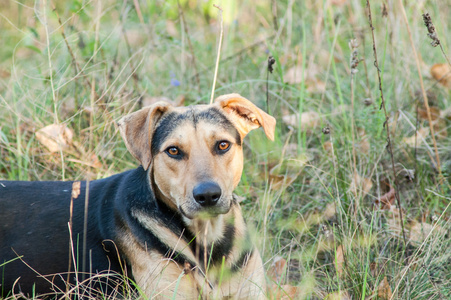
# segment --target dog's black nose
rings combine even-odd
[[[208,181],[209,182],[204,182],[197,185],[193,190],[193,196],[197,203],[198,202],[200,205],[205,206],[212,206],[216,204],[220,198],[222,193],[221,189],[218,184],[214,182]]]

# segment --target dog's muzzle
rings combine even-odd
[[[216,205],[221,197],[222,193],[221,189],[217,183],[210,181],[200,183],[194,187],[193,192],[193,196],[196,202],[203,207],[210,207]]]

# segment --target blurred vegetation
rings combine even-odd
[[[212,0],[58,1],[2,1],[0,5],[0,178],[14,180],[74,180],[102,178],[135,167],[137,163],[126,150],[114,124],[121,116],[163,98],[187,105],[209,102],[220,28],[217,4],[222,7],[225,31],[215,95],[237,92],[271,113],[278,120],[276,142],[270,143],[261,131],[252,132],[245,142],[245,169],[237,194],[243,197],[242,206],[266,265],[270,298],[294,297],[301,299],[432,299],[446,299],[451,292],[450,214],[451,132],[451,82],[447,60],[451,55],[451,7],[448,1],[403,1],[417,55],[413,51],[399,0],[371,1],[374,31],[388,120],[380,108],[381,102],[366,1],[353,0],[301,1]],[[38,131],[52,124],[65,128],[57,138],[66,146],[53,153],[38,137]],[[427,93],[437,145],[432,143],[416,62],[418,58]],[[421,16],[429,11],[444,50],[432,47]],[[357,50],[358,65],[354,74],[350,64],[352,50]],[[268,75],[267,62],[269,55],[275,58],[274,72]],[[403,214],[407,244],[403,240],[399,218],[400,210]],[[389,126],[393,151],[388,152],[385,126]],[[395,200],[391,187],[398,188],[401,209]],[[391,162],[391,153],[395,160],[396,187]],[[438,151],[441,165],[436,162],[435,147]],[[355,48],[349,46],[350,39],[356,39]],[[415,129],[420,132],[415,143]]]

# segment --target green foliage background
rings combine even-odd
[[[215,95],[238,92],[264,109],[269,94],[269,110],[278,120],[275,143],[266,142],[262,131],[251,132],[245,143],[245,170],[237,194],[243,197],[242,206],[268,271],[268,286],[298,286],[296,298],[321,299],[327,297],[385,299],[377,289],[386,276],[395,299],[445,299],[451,292],[451,265],[449,236],[451,151],[450,132],[450,89],[437,82],[430,74],[430,67],[450,57],[451,27],[449,20],[451,8],[448,1],[404,1],[405,7],[430,104],[441,114],[435,124],[443,178],[439,175],[430,134],[414,148],[404,140],[414,135],[416,128],[429,128],[427,119],[417,116],[417,107],[424,112],[419,76],[399,1],[371,1],[377,50],[389,120],[385,124],[374,61],[365,0],[331,1],[212,1],[208,0],[152,1],[0,1],[0,178],[12,180],[74,180],[102,178],[137,166],[120,139],[115,122],[122,116],[162,97],[177,101],[184,99],[185,105],[207,103],[210,98],[220,27],[217,4],[223,8],[224,38]],[[397,203],[390,210],[381,208],[377,201],[395,185],[384,124],[390,125],[396,173],[407,238],[405,246],[397,221]],[[54,123],[66,125],[74,134],[72,145],[57,153],[50,153],[36,138],[35,131]],[[430,13],[445,51],[432,47],[421,17],[424,12]],[[357,39],[359,64],[351,87],[350,39]],[[288,262],[280,277],[272,276],[274,260],[282,257]],[[314,122],[287,121],[287,115],[318,115]],[[270,54],[276,59],[275,71],[268,75],[267,60]],[[344,255],[344,266],[337,267],[339,248],[341,244]],[[295,78],[290,78],[289,69],[298,66]],[[428,226],[435,226],[430,236]],[[330,134],[322,133],[326,126]]]

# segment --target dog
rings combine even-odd
[[[128,151],[141,163],[138,168],[100,180],[81,182],[78,193],[73,182],[38,182],[0,181],[0,297],[18,293],[23,295],[65,293],[79,289],[87,293],[88,287],[110,293],[117,292],[124,278],[128,278],[141,296],[148,298],[207,299],[227,298],[240,299],[263,299],[265,294],[265,274],[259,251],[252,244],[238,202],[232,193],[240,181],[243,167],[243,139],[251,130],[262,127],[268,139],[274,140],[275,119],[238,94],[229,94],[217,98],[213,104],[184,107],[176,107],[164,102],[159,102],[123,117],[117,124]]]

